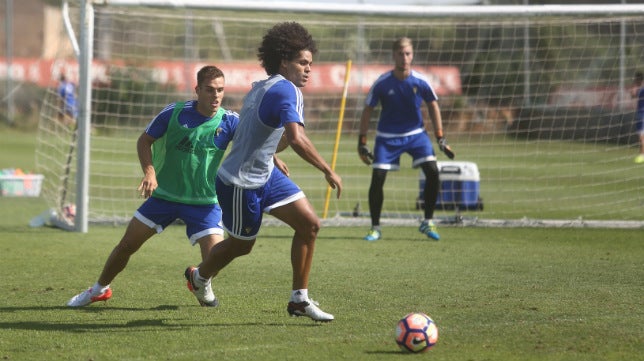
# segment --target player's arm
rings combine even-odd
[[[289,170],[287,165],[284,161],[277,157],[277,154],[273,154],[273,161],[274,165],[286,175],[289,176]],[[283,133],[275,153],[277,153],[281,152],[289,146],[287,136],[286,138],[286,133]]]
[[[448,158],[453,159],[455,155],[451,148],[448,144],[446,138],[444,137],[443,130],[442,118],[440,108],[437,101],[433,100],[434,101],[427,102],[427,105],[430,119],[431,119],[435,135],[440,149]]]
[[[277,153],[281,152],[289,146],[288,140],[285,133],[284,132],[277,147],[276,152]]]
[[[639,95],[639,91],[642,86],[642,84],[644,76],[641,72],[636,72],[634,76],[632,85],[630,90],[630,94],[632,98],[637,98]]]
[[[365,164],[370,165],[374,158],[372,154],[367,146],[367,135],[370,121],[372,113],[374,108],[370,106],[366,105],[363,110],[360,120],[359,135],[357,150],[360,158]]]
[[[155,169],[153,163],[152,144],[166,133],[170,119],[176,105],[175,103],[166,106],[148,125],[137,141],[137,152],[142,170],[144,175],[138,188],[141,195],[145,198],[150,197],[152,193],[158,186]]]
[[[304,128],[300,123],[294,122],[290,122],[285,125],[285,130],[286,138],[290,147],[294,150],[296,154],[319,170],[323,172],[328,183],[332,188],[337,190],[337,198],[340,197],[342,189],[342,180],[320,155],[313,144],[305,133]]]
[[[634,82],[632,86],[631,87],[630,92],[631,98],[637,98],[639,94],[638,94],[641,87],[641,83]]]
[[[284,161],[279,158],[278,158],[276,154],[274,154],[273,157],[273,162],[275,166],[287,176],[289,176],[289,170],[287,165]]]
[[[140,193],[142,197],[146,198],[150,197],[152,193],[158,186],[156,175],[152,160],[152,145],[156,139],[144,132],[137,140],[137,151],[141,167],[144,175],[138,188],[137,189]]]

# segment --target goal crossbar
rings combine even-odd
[[[493,16],[523,16],[566,15],[644,15],[644,5],[640,4],[572,5],[492,5],[487,6],[471,5],[453,5],[449,6],[429,5],[425,6],[415,5],[356,4],[311,2],[307,3],[299,2],[271,2],[269,6],[264,1],[231,1],[209,0],[94,0],[96,5],[147,6],[204,9],[285,12],[356,15],[376,15],[405,17],[410,16],[433,17],[455,16],[468,17]]]

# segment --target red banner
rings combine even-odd
[[[11,66],[11,77],[14,81],[34,83],[44,87],[52,87],[56,85],[60,75],[64,73],[68,80],[78,84],[78,65],[76,61],[58,60],[47,60],[23,58],[13,58]],[[168,62],[155,62],[145,69],[151,69],[152,80],[162,84],[174,84],[178,90],[191,91],[195,84],[196,72],[207,63]],[[302,90],[306,93],[342,93],[346,67],[344,63],[323,63],[313,65],[311,78],[308,85]],[[226,92],[248,92],[252,82],[266,78],[266,72],[257,63],[217,63],[226,76]],[[424,74],[439,95],[462,94],[460,73],[457,67],[447,66],[415,66],[414,70]],[[349,92],[366,93],[375,80],[384,72],[391,70],[391,66],[381,65],[354,65],[351,70]],[[108,62],[94,61],[92,67],[92,83],[110,83],[110,66],[124,64],[121,62]],[[6,79],[9,75],[9,67],[5,58],[0,58],[0,79]]]

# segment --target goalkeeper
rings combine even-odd
[[[388,171],[400,170],[400,156],[404,153],[410,154],[413,159],[411,167],[422,169],[426,180],[424,190],[424,220],[420,223],[419,231],[435,241],[440,239],[436,226],[433,221],[433,216],[440,186],[436,157],[431,140],[426,130],[421,108],[424,102],[427,106],[439,148],[448,158],[453,159],[454,155],[443,134],[441,115],[436,93],[423,75],[412,70],[411,65],[413,58],[413,47],[411,39],[404,37],[395,41],[392,46],[394,69],[383,74],[374,82],[367,96],[360,121],[360,131],[358,145],[358,153],[362,161],[373,168],[369,192],[369,207],[371,219],[371,229],[363,239],[374,242],[381,238],[380,217],[384,199],[383,189]],[[377,127],[373,154],[367,146],[367,134],[372,113],[379,102],[382,108]]]

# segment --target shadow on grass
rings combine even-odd
[[[47,311],[59,311],[63,310],[73,312],[77,312],[96,313],[110,310],[113,311],[156,311],[179,310],[181,307],[174,305],[160,305],[158,306],[149,308],[125,307],[113,307],[109,306],[101,307],[85,307],[73,308],[65,306],[39,306],[17,307],[0,307],[0,313],[8,312],[27,311],[34,311],[38,312]]]
[[[141,331],[162,329],[167,330],[177,330],[189,327],[225,327],[246,326],[305,327],[318,327],[319,323],[269,323],[255,322],[195,323],[187,324],[175,319],[151,318],[153,319],[137,319],[119,323],[113,322],[67,322],[63,320],[51,321],[24,321],[0,322],[0,330],[60,331],[60,332],[83,333],[119,332],[130,331],[137,328]],[[7,312],[32,311],[36,312],[49,311],[60,311],[93,314],[104,313],[110,311],[137,311],[142,312],[157,311],[178,310],[182,307],[172,305],[162,305],[150,308],[105,307],[71,308],[62,306],[48,307],[0,307],[0,313]]]
[[[415,355],[415,353],[407,352],[399,350],[383,350],[381,351],[376,350],[372,351],[365,351],[365,354],[372,355]]]

